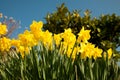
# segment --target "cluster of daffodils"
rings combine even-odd
[[[54,47],[57,48],[61,49],[59,50],[61,54],[65,54],[69,57],[73,58],[74,60],[76,57],[76,55],[80,55],[81,59],[92,58],[96,59],[100,57],[102,57],[103,50],[97,47],[93,44],[88,42],[91,36],[90,35],[90,30],[85,30],[83,26],[82,28],[78,34],[78,37],[77,37],[73,34],[71,29],[70,28],[66,29],[65,30],[63,33],[55,34],[53,34],[47,30],[45,31],[42,30],[43,24],[43,22],[39,21],[40,22],[33,21],[31,25],[30,26],[30,30],[26,30],[21,34],[18,35],[18,39],[10,39],[6,37],[1,37],[0,40],[0,52],[9,51],[11,47],[15,47],[17,52],[20,53],[23,58],[24,58],[25,55],[29,54],[32,47],[40,44],[41,43],[43,44],[45,48],[52,50],[53,50]],[[7,29],[6,25],[0,24],[0,35],[3,35],[7,33]],[[108,54],[108,58],[110,59],[112,55],[112,49],[110,48],[104,55]]]
[[[88,40],[89,40],[91,36],[90,35],[90,30],[85,30],[83,26],[82,28],[78,34],[78,37],[77,37],[73,34],[71,29],[69,28],[70,29],[65,29],[64,33],[56,34],[54,34],[54,40],[56,44],[56,46],[60,46],[58,45],[62,46],[59,48],[62,48],[62,50],[61,53],[65,54],[63,53],[67,54],[67,56],[72,58],[75,59],[76,57],[76,55],[80,55],[81,59],[92,58],[96,59],[100,57],[102,57],[103,51],[103,50],[97,47],[93,44],[88,42]],[[112,50],[111,48],[106,51],[108,52],[104,52],[104,56],[105,58],[108,53],[108,58],[110,59],[112,55]],[[62,52],[63,51],[64,49],[64,52]]]

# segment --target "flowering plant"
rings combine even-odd
[[[10,39],[6,37],[1,37],[0,40],[0,54],[4,54],[5,51],[9,56],[10,53],[15,55],[6,57],[9,59],[6,61],[1,61],[0,72],[1,72],[0,77],[2,79],[17,79],[15,80],[22,79],[46,79],[70,79],[75,80],[73,79],[80,80],[98,80],[119,79],[119,68],[115,61],[114,62],[113,56],[115,56],[111,48],[106,51],[103,51],[100,47],[96,46],[88,41],[89,40],[91,36],[90,34],[90,30],[86,30],[83,26],[82,28],[78,34],[78,36],[75,36],[72,32],[71,28],[65,29],[64,33],[54,34],[52,33],[47,30],[46,31],[42,30],[43,24],[42,20],[38,22],[34,20],[30,26],[30,30],[26,30],[22,33],[18,35],[18,39]],[[5,34],[7,30],[6,25],[0,24],[1,28],[5,28],[4,33],[3,31],[0,35],[1,35]],[[16,48],[13,50],[14,49],[11,50],[12,47]]]

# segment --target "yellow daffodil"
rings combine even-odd
[[[78,47],[74,47],[72,54],[72,56],[71,56],[74,60],[79,52],[80,48],[81,47],[76,46]]]
[[[102,55],[103,50],[98,48],[97,46],[94,50],[93,58],[96,59],[103,56]]]
[[[70,57],[72,52],[73,48],[68,47],[67,52],[67,56]]]
[[[31,47],[36,45],[37,43],[35,39],[33,34],[30,33],[30,31],[26,30],[25,31],[23,34],[19,34],[19,40],[21,41],[21,45],[26,46],[27,46]]]
[[[80,46],[80,50],[79,50],[81,58],[81,59],[85,59],[90,56],[88,55],[90,54],[88,48],[87,49],[88,45],[84,43],[81,43]]]
[[[73,48],[75,44],[76,40],[76,36],[73,34],[71,29],[69,28],[67,29],[65,29],[64,33],[61,33],[61,38],[63,39],[62,44],[62,48],[67,55],[69,58],[72,53],[73,49]]]
[[[69,48],[73,48],[74,45],[76,41],[76,36],[73,34],[71,29],[69,28],[70,29],[65,29],[65,32],[61,34],[61,36],[63,39],[63,44],[64,48],[71,47]]]
[[[20,40],[12,39],[11,41],[11,45],[16,48],[17,52],[19,52],[19,50],[18,50],[21,45],[21,41]]]
[[[9,51],[9,50],[11,47],[11,40],[9,38],[3,37],[4,38],[0,38],[0,51]]]
[[[0,35],[3,35],[7,33],[7,26],[3,24],[0,23]]]
[[[43,33],[45,32],[42,31],[43,23],[42,21],[37,22],[35,21],[34,20],[30,26],[30,30],[31,32],[34,36],[37,42],[41,41],[44,34]]]
[[[112,49],[113,48],[111,48],[107,50],[107,54],[106,52],[105,51],[104,56],[106,59],[106,55],[108,54],[108,58],[109,60],[112,56],[112,52],[113,54]]]
[[[53,38],[54,38],[55,43],[57,47],[60,45],[60,41],[62,40],[61,35],[62,34],[54,34]]]
[[[20,40],[12,39],[11,41],[11,45],[17,47],[19,47],[21,44]]]
[[[41,30],[43,26],[43,22],[41,21],[37,22],[35,21],[34,20],[30,26],[30,29],[32,33],[37,32],[35,31],[40,31]]]
[[[43,35],[40,36],[42,37],[41,40],[45,47],[49,47],[47,48],[52,49],[53,42],[53,38],[52,33],[47,30],[47,31],[44,32]]]
[[[102,57],[101,53],[102,55],[102,49],[99,49],[97,46],[95,49],[95,45],[90,43],[85,43],[81,42],[80,46],[80,50],[79,50],[81,54],[81,58],[84,59],[86,59],[88,56],[88,58],[92,58],[93,57],[95,59],[99,57]]]
[[[29,54],[31,49],[30,47],[20,46],[19,46],[17,50],[19,50],[17,51],[21,53],[19,54],[23,57],[21,58],[24,58],[24,56]]]
[[[83,42],[87,43],[90,38],[90,30],[84,30],[84,27],[82,27],[82,28],[78,34],[78,38],[77,41],[78,43]]]

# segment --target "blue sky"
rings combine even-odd
[[[64,2],[66,6],[67,6],[70,11],[75,10],[73,9],[81,10],[80,15],[83,15],[83,12],[87,9],[88,9],[93,12],[90,14],[94,17],[97,17],[101,15],[102,14],[110,14],[115,13],[120,16],[120,0],[0,0],[0,12],[9,17],[13,17],[16,20],[20,20],[21,22],[21,29],[17,29],[17,30],[13,32],[16,33],[12,35],[18,34],[17,33],[22,31],[32,23],[32,20],[35,20],[40,21],[40,20],[45,22],[44,16],[45,17],[49,11],[49,13],[51,13],[55,11],[57,6],[58,6]]]

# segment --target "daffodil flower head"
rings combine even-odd
[[[36,32],[37,31],[41,31],[41,30],[43,26],[43,22],[41,21],[37,22],[35,21],[34,20],[30,26],[30,29],[32,33]]]
[[[104,56],[106,58],[108,54],[108,59],[111,59],[113,53],[112,48],[111,48],[107,50],[107,54],[105,51]]]
[[[90,35],[90,30],[85,30],[83,26],[82,28],[78,34],[78,38],[77,41],[78,43],[83,42],[87,43],[91,36]]]
[[[62,39],[61,36],[61,34],[54,34],[53,38],[54,38],[55,43],[57,47],[59,46]]]
[[[47,47],[51,49],[52,48],[53,38],[52,33],[47,30],[46,31],[42,33],[44,34],[40,37],[42,37],[41,40],[45,47]]]
[[[1,38],[0,39],[0,51],[9,51],[9,50],[11,47],[11,40],[9,38],[3,37]]]
[[[36,40],[35,39],[33,34],[31,34],[31,32],[27,30],[24,30],[26,31],[22,34],[19,34],[19,40],[20,40],[22,45],[24,46],[28,46],[31,47],[37,44]]]
[[[6,34],[8,30],[7,31],[7,26],[4,24],[0,23],[0,35],[2,35]]]

